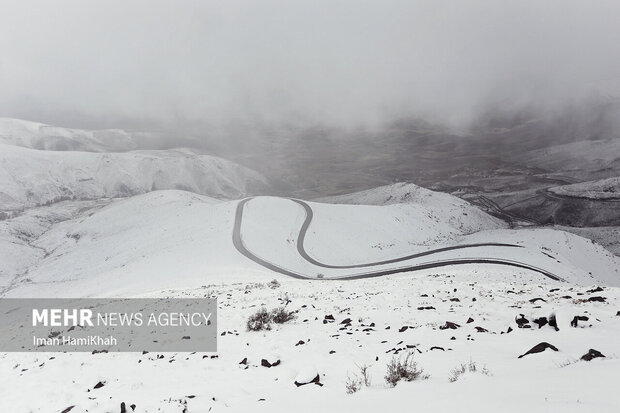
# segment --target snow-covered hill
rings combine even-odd
[[[32,256],[29,264],[13,277],[5,277],[4,286],[11,295],[72,295],[76,296],[131,295],[168,288],[193,287],[223,280],[245,280],[270,278],[278,274],[249,260],[236,250],[232,240],[238,201],[221,201],[183,191],[155,191],[118,201],[97,209],[87,209],[85,213],[56,224],[32,237],[21,247],[32,253],[19,252],[22,257]],[[454,226],[444,223],[457,217],[429,215],[416,204],[404,204],[385,206],[363,206],[308,203],[314,213],[304,241],[305,249],[313,259],[336,266],[346,266],[392,259],[439,248],[487,243],[512,244],[516,246],[494,245],[443,251],[434,254],[365,268],[325,268],[308,261],[298,252],[298,237],[307,213],[298,203],[288,199],[272,197],[259,197],[248,202],[242,213],[241,236],[244,244],[253,254],[305,277],[339,278],[366,272],[442,260],[473,258],[494,258],[525,263],[550,272],[571,283],[588,284],[620,285],[620,260],[601,247],[575,235],[553,230],[508,230],[487,218],[477,226],[484,230],[470,234],[471,225]],[[471,279],[510,280],[516,278],[530,282],[549,282],[543,275],[524,269],[494,265],[466,265],[476,272]],[[7,233],[23,233],[25,224],[19,216],[4,223]],[[7,276],[15,266],[8,259],[0,270]],[[462,220],[471,220],[471,216],[461,216]]]
[[[10,118],[0,118],[0,144],[4,144],[42,150],[65,151],[118,152],[136,149],[136,136],[143,136],[145,133],[130,133],[120,129],[90,130],[75,129],[53,126],[36,122]]]
[[[553,146],[546,148],[528,152],[516,158],[526,165],[565,174],[581,180],[586,179],[599,179],[620,174],[620,139],[608,139],[606,140],[588,140]]]
[[[620,336],[617,312],[620,301],[620,259],[585,238],[552,229],[511,230],[467,203],[444,195],[409,187],[416,195],[397,197],[411,201],[377,205],[307,203],[313,214],[304,243],[308,255],[321,262],[344,265],[387,259],[435,248],[480,243],[515,244],[448,251],[372,268],[384,268],[429,260],[469,257],[495,257],[528,263],[558,274],[564,281],[555,281],[528,269],[486,264],[456,265],[366,279],[346,280],[330,279],[365,269],[323,268],[308,261],[297,251],[301,226],[309,219],[303,204],[287,198],[259,197],[245,201],[240,229],[243,245],[261,257],[312,279],[287,278],[248,259],[235,248],[233,237],[241,201],[223,201],[181,190],[153,191],[123,199],[90,201],[65,201],[27,210],[0,223],[0,297],[164,296],[169,297],[218,297],[218,355],[205,353],[0,353],[0,388],[7,389],[0,400],[0,411],[121,411],[121,403],[135,412],[232,411],[290,411],[292,406],[304,405],[308,410],[375,412],[389,406],[422,406],[425,411],[492,411],[616,412],[620,401],[615,380],[619,366],[616,342]],[[263,305],[268,309],[284,306],[296,316],[293,320],[264,331],[246,331],[246,320]],[[429,378],[390,386],[384,378],[392,360],[404,360],[408,353]],[[365,365],[370,379],[353,394],[347,394],[347,383],[357,379]],[[309,372],[321,382],[297,387],[293,382]],[[519,357],[541,342],[554,346],[540,353]],[[591,348],[606,356],[589,361],[580,360]],[[278,360],[278,366],[264,367],[261,359]],[[558,330],[542,323],[556,316]],[[583,317],[575,328],[570,325],[575,316]],[[385,196],[366,202],[385,203]]]
[[[620,199],[620,177],[614,177],[593,181],[583,182],[555,187],[548,189],[551,193],[562,196],[570,197],[585,198],[595,200],[601,200]]]
[[[121,153],[63,152],[38,150],[0,144],[0,212],[16,210],[66,200],[87,200],[129,196],[159,189],[182,189],[197,193],[226,199],[237,198],[250,194],[264,191],[269,187],[266,179],[256,172],[221,158],[200,154],[188,149],[157,151],[136,151]]]
[[[505,225],[502,221],[489,215],[466,201],[446,193],[437,192],[409,183],[396,183],[398,184],[387,185],[355,193],[317,199],[317,202],[336,204],[367,205],[382,206],[388,205],[405,204],[415,208],[418,215],[428,217],[428,221],[440,225],[450,226],[462,233],[469,233],[492,228],[504,227]]]

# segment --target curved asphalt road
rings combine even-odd
[[[457,259],[438,260],[419,264],[415,264],[385,269],[351,274],[330,278],[347,280],[376,277],[403,272],[408,272],[454,265],[473,264],[492,264],[508,266],[531,270],[557,281],[565,281],[559,277],[547,271],[531,265],[507,259],[487,258],[455,258]],[[306,212],[306,216],[299,233],[297,241],[297,250],[304,259],[317,266],[325,268],[340,269],[362,268],[394,263],[451,250],[493,246],[522,248],[514,244],[491,243],[469,244],[440,248],[388,260],[352,265],[339,266],[321,263],[308,255],[304,248],[305,236],[313,217],[313,212],[310,206],[304,201],[288,198],[292,201],[302,206]],[[236,209],[232,238],[235,248],[246,257],[264,267],[276,272],[299,279],[317,279],[317,276],[302,274],[266,260],[249,251],[243,242],[241,231],[244,207],[253,197],[240,200]]]

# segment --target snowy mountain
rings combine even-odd
[[[371,275],[383,271],[392,272],[427,264],[446,263],[445,268],[460,269],[463,260],[483,261],[469,267],[481,270],[483,279],[498,281],[518,276],[522,281],[541,282],[550,275],[574,284],[620,285],[620,260],[601,247],[575,235],[547,229],[523,230],[507,230],[497,221],[483,214],[481,221],[475,222],[474,215],[442,215],[439,207],[432,214],[416,203],[381,206],[343,205],[311,203],[276,197],[259,197],[242,201],[222,201],[184,191],[156,191],[112,202],[102,207],[90,205],[71,216],[65,211],[65,219],[39,230],[40,223],[27,215],[4,221],[6,233],[14,235],[4,242],[23,247],[22,257],[34,257],[15,275],[16,265],[9,259],[1,264],[0,273],[4,274],[4,287],[10,295],[60,294],[81,296],[108,295],[132,295],[182,286],[193,287],[225,278],[230,281],[268,278],[281,273],[290,273],[299,278],[346,278]],[[253,256],[260,257],[269,265],[257,263]],[[70,208],[61,203],[52,207],[57,208]],[[239,241],[249,254],[240,250]],[[516,268],[509,263],[523,263]],[[274,272],[270,265],[282,269]]]
[[[620,177],[614,177],[593,181],[583,182],[555,187],[547,189],[550,192],[560,196],[580,198],[585,198],[595,200],[611,200],[615,199],[620,200]]]
[[[0,144],[14,145],[34,149],[60,151],[118,152],[136,149],[136,137],[145,134],[133,134],[120,129],[88,130],[76,129],[53,126],[41,123],[11,118],[0,118]]]
[[[125,197],[160,189],[184,189],[196,193],[228,199],[268,190],[267,180],[256,172],[221,158],[200,154],[188,149],[157,151],[135,151],[120,153],[102,153],[63,151],[45,151],[0,144],[0,212],[12,211],[67,200],[91,200],[105,198]]]

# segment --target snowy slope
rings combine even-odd
[[[571,197],[584,198],[598,200],[620,199],[620,177],[613,177],[610,178],[573,184],[554,187],[548,189],[551,193],[562,196]]]
[[[616,175],[620,172],[620,139],[610,139],[606,140],[590,140],[552,146],[547,148],[528,152],[518,158],[527,165],[539,167],[544,169],[568,174],[580,179],[590,176],[602,175],[601,178]]]
[[[27,245],[44,253],[37,261],[4,285],[10,295],[72,295],[76,296],[131,295],[180,286],[192,287],[226,280],[272,277],[277,274],[249,260],[236,250],[231,240],[238,201],[223,202],[183,191],[156,191],[116,202],[55,225]],[[421,213],[416,205],[405,204],[381,207],[311,204],[315,216],[306,234],[305,247],[311,257],[328,264],[347,265],[390,259],[435,248],[480,243],[510,243],[518,246],[488,246],[446,251],[397,263],[377,265],[370,269],[324,268],[306,260],[297,250],[297,237],[307,213],[293,200],[271,197],[259,197],[248,202],[243,214],[241,233],[245,246],[259,257],[312,279],[320,274],[327,278],[338,278],[365,271],[385,269],[440,260],[471,258],[497,258],[522,262],[550,271],[569,282],[584,285],[595,283],[620,286],[620,260],[601,247],[575,235],[553,230],[510,230],[494,228],[468,235]],[[500,280],[520,279],[535,282],[551,282],[542,275],[528,270],[496,265],[472,265],[467,265],[475,279]],[[459,271],[461,267],[446,267]]]
[[[339,264],[368,262],[443,246],[486,242],[514,243],[520,246],[441,252],[439,257],[492,256],[525,261],[558,272],[567,282],[553,281],[529,270],[491,265],[461,265],[359,280],[302,280],[285,277],[251,262],[234,248],[232,236],[239,201],[223,201],[181,190],[162,190],[115,200],[64,202],[27,210],[20,216],[2,221],[0,233],[23,239],[18,251],[1,256],[0,266],[12,265],[4,296],[64,297],[117,296],[218,297],[218,355],[202,353],[0,353],[1,411],[32,412],[115,412],[135,404],[135,412],[288,412],[292,410],[374,412],[384,410],[540,412],[617,412],[620,402],[617,388],[620,290],[620,260],[589,240],[561,231],[546,229],[508,230],[499,222],[473,210],[470,204],[431,194],[415,202],[381,206],[308,203],[314,214],[305,238],[306,251],[318,260]],[[261,196],[246,202],[241,229],[244,245],[263,257],[303,273],[336,277],[353,270],[321,268],[302,259],[296,248],[300,228],[308,214],[295,200]],[[410,353],[429,378],[423,381],[401,382],[392,389],[385,380],[387,364]],[[262,306],[271,309],[285,305],[297,318],[267,331],[247,332],[246,319]],[[368,365],[370,383],[353,394],[347,394],[345,382],[358,376],[361,366]],[[322,385],[295,386],[296,377],[318,373]],[[540,342],[548,342],[558,349],[518,358]],[[559,332],[547,325],[539,328],[532,320],[556,314]],[[476,363],[477,372],[468,371],[451,382],[455,370],[464,363]],[[578,360],[592,348],[607,356],[589,362]],[[263,357],[282,361],[272,369],[261,366]],[[523,313],[532,328],[519,328],[515,320]],[[576,328],[569,324],[575,315],[589,317]],[[441,329],[448,322],[457,323],[455,329]],[[435,205],[435,196],[450,207]],[[333,315],[335,322],[324,321],[326,315]],[[275,278],[280,286],[265,284]]]
[[[446,193],[437,192],[409,183],[396,183],[398,184],[387,185],[359,192],[338,196],[319,198],[317,202],[336,204],[369,205],[381,206],[386,205],[403,204],[414,205],[421,215],[425,215],[438,225],[448,225],[463,233],[470,233],[484,229],[497,228],[505,225],[502,221],[487,214],[466,201]]]
[[[79,200],[129,196],[159,189],[185,189],[196,193],[223,198],[236,198],[268,188],[267,182],[260,174],[224,159],[196,153],[186,149],[159,151],[137,151],[121,153],[61,152],[36,150],[0,144],[0,211],[14,210],[71,199]]]
[[[59,151],[79,151],[102,152],[129,151],[136,148],[135,135],[120,129],[94,130],[88,130],[65,128],[24,120],[8,118],[0,118],[0,144],[12,145],[35,149]]]
[[[200,287],[159,291],[150,296],[183,297],[218,296],[218,354],[209,353],[0,353],[0,387],[4,390],[0,408],[7,412],[61,412],[73,405],[72,412],[119,412],[121,403],[136,405],[136,412],[289,412],[294,411],[347,412],[410,411],[439,412],[617,412],[620,402],[616,377],[620,368],[618,346],[620,318],[615,314],[620,305],[620,289],[611,287],[597,292],[567,284],[549,285],[519,281],[495,283],[487,280],[472,280],[470,269],[385,277],[379,282],[375,279],[324,282],[283,279],[275,290],[248,273],[246,283],[224,278]],[[245,331],[246,319],[263,305],[269,310],[283,305],[284,296],[288,301],[286,308],[297,312],[294,320],[267,331]],[[400,382],[392,389],[384,379],[391,359],[403,360],[410,351],[417,366],[430,376],[427,380]],[[354,394],[347,394],[345,383],[360,376],[360,366],[368,366],[370,382]],[[312,384],[296,387],[293,380],[305,371],[318,372],[322,386]],[[559,332],[547,325],[539,329],[533,319],[556,313]],[[546,341],[558,349],[517,358],[535,345]],[[475,363],[478,371],[465,373],[452,383],[453,371],[462,364]],[[591,348],[607,356],[589,361],[579,360]],[[282,362],[275,368],[261,367],[262,358],[276,358]],[[532,329],[519,328],[515,321],[523,313]],[[569,325],[575,315],[590,317],[575,328]],[[456,329],[439,329],[448,321],[458,324]],[[607,302],[588,302],[593,296],[604,296]],[[332,315],[336,321],[324,323],[325,315]],[[104,387],[93,388],[100,381]],[[348,318],[351,324],[340,324]]]

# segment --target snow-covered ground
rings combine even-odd
[[[88,130],[67,128],[49,125],[36,122],[10,118],[0,118],[0,143],[35,149],[62,151],[79,151],[102,152],[127,151],[137,148],[137,139],[149,135],[144,133],[131,133],[119,129],[97,130]]]
[[[620,177],[614,177],[610,178],[567,185],[550,188],[548,190],[554,194],[562,196],[584,198],[598,200],[612,200],[610,199],[620,200]]]
[[[511,229],[463,200],[410,185],[399,184],[323,202],[307,202],[313,215],[304,240],[305,251],[315,260],[338,267],[391,259],[438,248],[484,243],[511,244],[447,250],[398,262],[371,266],[376,270],[440,260],[491,258],[521,262],[554,273],[564,281],[555,281],[538,272],[502,265],[478,264],[455,265],[358,280],[337,279],[363,270],[356,268],[324,268],[305,259],[298,251],[299,234],[309,212],[293,199],[260,196],[246,201],[239,231],[245,248],[266,260],[313,279],[294,279],[278,274],[245,257],[234,247],[233,236],[240,201],[226,201],[182,190],[154,191],[121,199],[102,198],[96,201],[66,201],[29,209],[1,222],[1,295],[7,297],[218,297],[218,353],[76,353],[0,354],[0,410],[20,412],[120,412],[123,401],[128,411],[147,412],[260,411],[351,411],[406,410],[616,412],[620,407],[620,396],[614,389],[620,365],[617,343],[620,336],[620,259],[592,241],[563,231],[548,229]],[[430,378],[389,386],[384,378],[388,363],[395,357],[402,360],[409,353]],[[296,319],[264,331],[246,331],[246,320],[262,306],[271,309],[282,306],[295,313]],[[345,384],[355,379],[366,364],[371,382],[350,395]],[[518,358],[540,342],[557,347]],[[555,314],[559,329],[534,323]],[[589,361],[579,361],[592,348],[606,356]],[[461,364],[476,365],[476,372],[468,370],[451,382]],[[312,380],[318,373],[320,384],[295,385],[295,380]],[[589,317],[573,328],[570,324],[575,316]],[[518,328],[522,313],[531,328]],[[263,359],[281,364],[269,368],[261,366]]]
[[[0,212],[16,210],[66,200],[89,200],[116,197],[125,197],[160,189],[182,189],[202,194],[224,198],[236,198],[252,193],[265,191],[268,187],[266,179],[256,172],[224,159],[200,154],[188,149],[148,151],[136,151],[120,153],[103,153],[38,150],[0,144]]]
[[[620,334],[620,289],[611,287],[598,291],[565,283],[541,280],[523,281],[519,272],[497,268],[471,267],[352,281],[310,281],[289,279],[268,273],[245,273],[246,280],[207,282],[200,288],[167,290],[148,294],[152,296],[218,296],[218,353],[128,353],[90,354],[78,353],[0,354],[1,410],[17,412],[59,412],[75,405],[71,412],[119,412],[121,403],[136,406],[135,412],[260,412],[320,411],[333,412],[420,411],[431,412],[456,411],[521,412],[617,412],[620,404],[616,377],[620,368],[618,341]],[[297,312],[294,320],[267,331],[248,332],[244,326],[248,317],[262,306],[271,309],[286,304],[286,308]],[[411,351],[414,360],[430,377],[426,380],[398,383],[393,389],[385,381],[387,366],[394,356],[403,359]],[[358,376],[363,365],[369,366],[370,385],[348,395],[345,382]],[[539,328],[532,320],[556,313],[559,332],[548,325]],[[298,387],[293,383],[299,375],[312,376],[319,373],[322,386],[311,384]],[[479,371],[466,373],[450,383],[453,370],[472,361]],[[542,341],[558,348],[517,358]],[[592,348],[607,356],[586,362],[579,359]],[[569,323],[576,315],[589,317],[575,328]],[[526,317],[531,328],[518,328],[520,313]],[[277,277],[281,286],[271,289],[264,282]],[[261,366],[262,359],[282,362],[271,368]],[[457,323],[457,329],[440,329],[448,322]],[[596,296],[606,298],[606,302],[587,301]],[[327,315],[333,316],[334,322],[323,323]],[[105,386],[94,390],[99,381]]]

